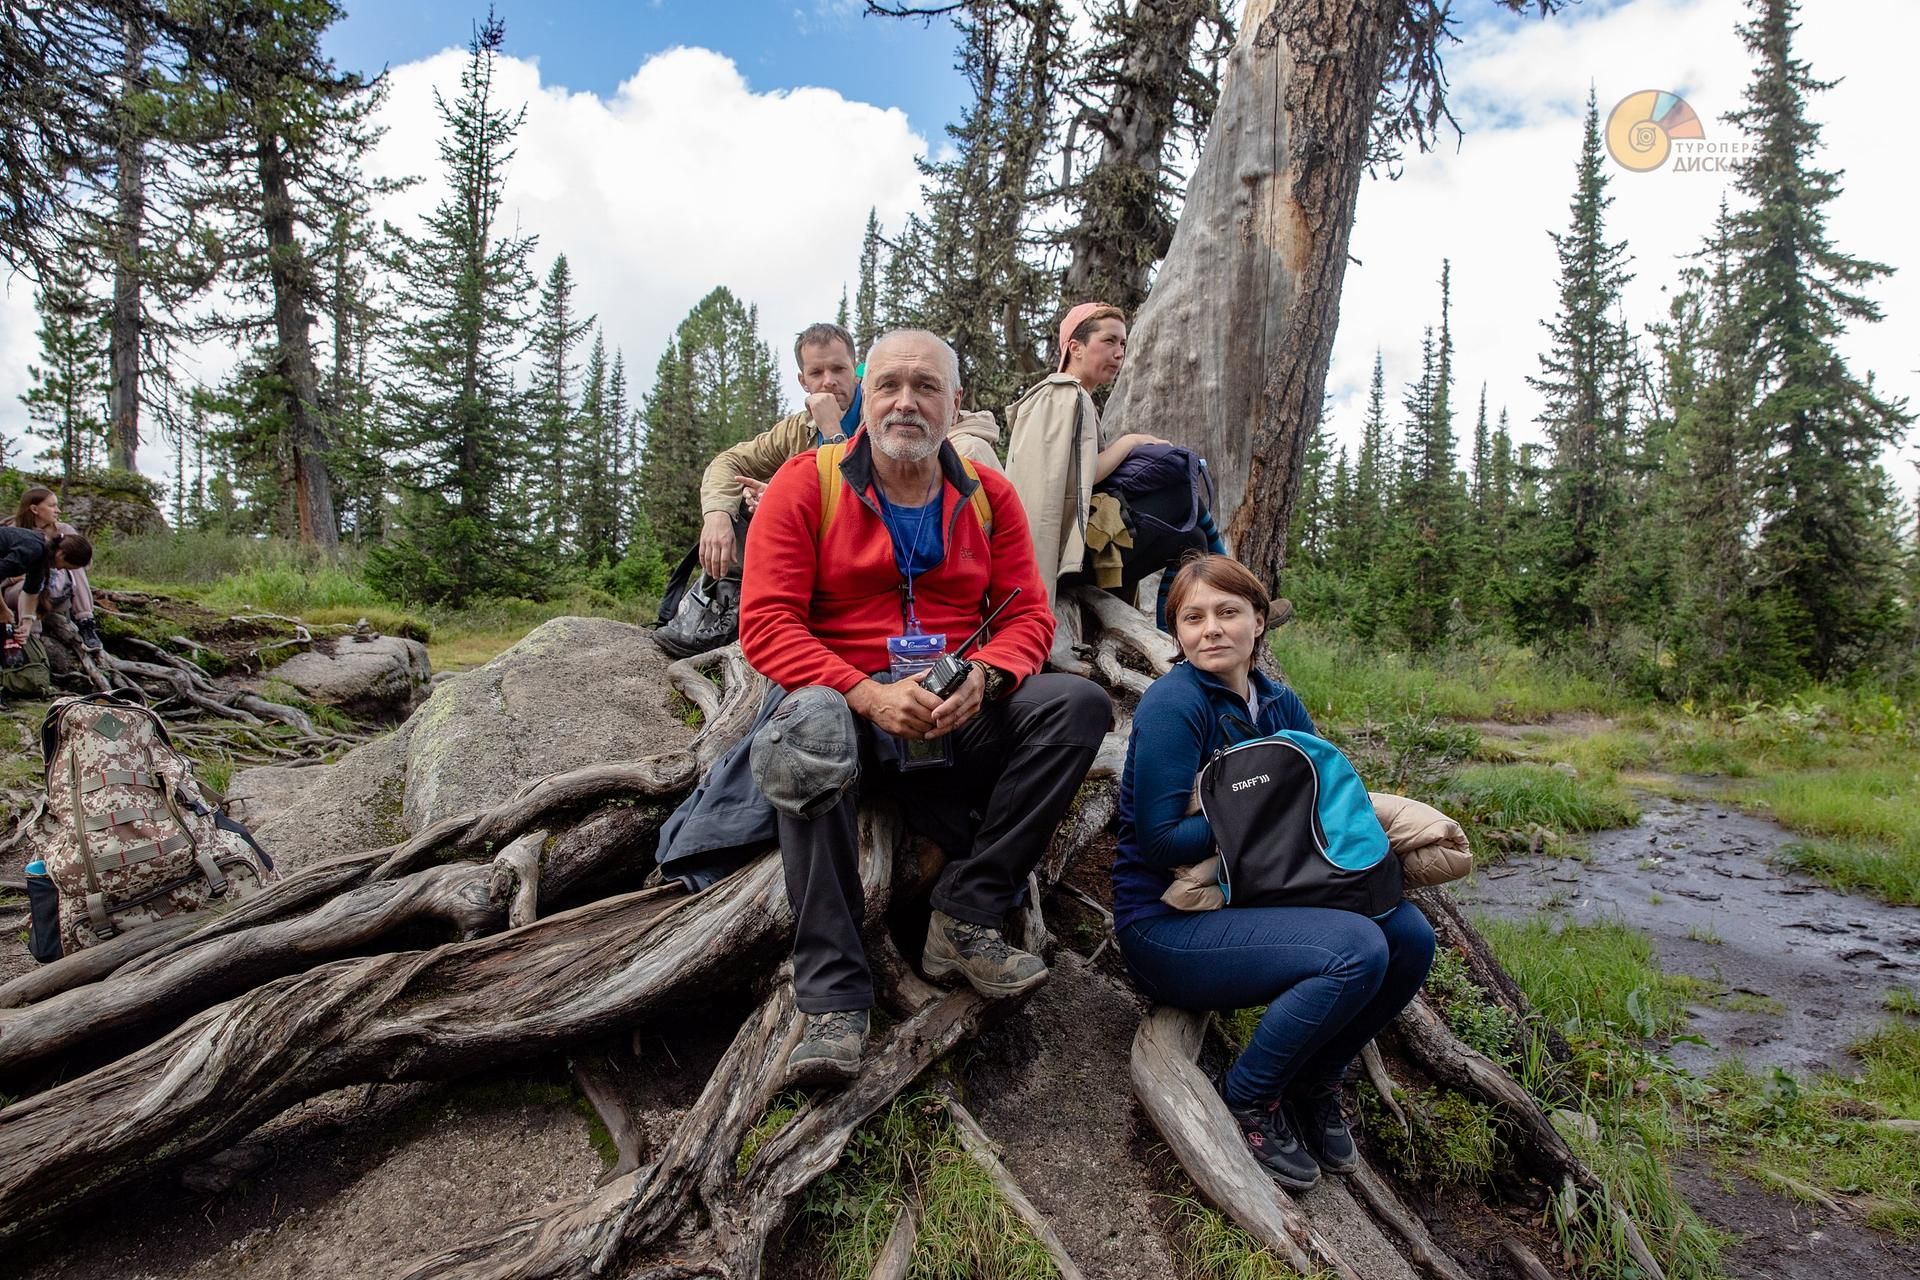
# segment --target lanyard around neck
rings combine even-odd
[[[903,540],[900,527],[896,526],[894,505],[887,499],[883,486],[876,481],[874,488],[880,503],[883,522],[896,549],[904,547],[897,555],[904,578],[903,621],[911,632],[918,632],[919,625],[915,608],[915,555],[929,519],[938,520],[943,503],[939,501],[942,478],[937,472],[929,488],[927,500],[921,505],[913,527],[913,537]],[[905,526],[902,519],[898,525]]]

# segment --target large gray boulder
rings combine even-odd
[[[654,646],[650,631],[606,618],[559,618],[544,624],[486,665],[444,678],[414,715],[390,734],[357,748],[332,765],[302,768],[267,767],[245,770],[233,778],[228,793],[236,814],[285,867],[298,868],[325,857],[394,843],[441,817],[494,805],[534,779],[582,765],[637,758],[689,745],[698,728],[685,723],[665,674],[669,659]]]
[[[271,678],[286,683],[311,701],[338,709],[358,719],[396,721],[409,713],[431,684],[432,673],[426,647],[418,641],[395,636],[350,634],[298,654],[273,669]]]

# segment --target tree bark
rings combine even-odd
[[[1224,76],[1221,100],[1169,254],[1130,335],[1129,358],[1102,417],[1105,437],[1181,421],[1181,439],[1208,458],[1217,489],[1216,510],[1240,559],[1271,584],[1284,560],[1286,531],[1305,444],[1319,422],[1355,208],[1372,122],[1402,4],[1397,0],[1249,0]]]
[[[313,292],[312,267],[295,233],[295,210],[280,138],[264,132],[257,142],[256,163],[262,196],[262,222],[268,243],[274,317],[278,346],[276,367],[284,381],[289,459],[299,541],[331,549],[338,545],[338,531],[329,463],[330,431],[319,398],[319,380],[310,331],[315,322],[307,302]]]
[[[140,81],[147,42],[146,34],[138,22],[129,18],[124,25],[125,37],[121,105],[117,118],[115,217],[111,226],[116,247],[109,345],[109,407],[108,464],[111,469],[136,471],[136,454],[140,439],[142,288],[140,263],[146,210],[144,138],[128,107]]]

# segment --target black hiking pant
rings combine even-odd
[[[778,813],[779,840],[788,894],[795,918],[793,957],[797,1007],[807,1013],[865,1009],[874,1003],[874,990],[862,939],[864,900],[859,874],[857,817],[860,791],[894,797],[912,829],[941,845],[949,857],[932,894],[933,905],[953,918],[997,928],[1013,906],[1075,796],[1113,719],[1106,692],[1088,680],[1064,674],[1042,674],[1027,678],[1008,698],[986,704],[975,719],[951,735],[954,759],[950,767],[903,771],[874,757],[875,728],[857,717],[862,743],[861,777],[833,809],[810,821]]]

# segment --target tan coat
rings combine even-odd
[[[1420,801],[1384,793],[1369,793],[1376,816],[1388,836],[1390,852],[1401,860],[1404,889],[1421,888],[1460,879],[1472,870],[1472,858],[1466,834],[1457,822],[1440,811]],[[1215,855],[1200,862],[1176,868],[1174,880],[1160,900],[1183,911],[1218,910],[1226,904],[1219,885],[1220,857]]]
[[[1073,376],[1059,372],[1032,386],[1009,410],[1009,438],[1006,471],[1025,509],[1035,543],[1037,560],[1052,603],[1057,594],[1057,577],[1081,570],[1086,556],[1085,532],[1100,444],[1098,415],[1090,395]]]
[[[718,511],[731,517],[739,512],[742,496],[736,475],[768,482],[786,461],[815,447],[816,427],[810,414],[803,408],[748,440],[724,449],[705,469],[700,486],[702,515]],[[962,412],[949,432],[949,439],[962,458],[1000,469],[1001,464],[994,448],[1001,431],[992,413],[981,411]]]

